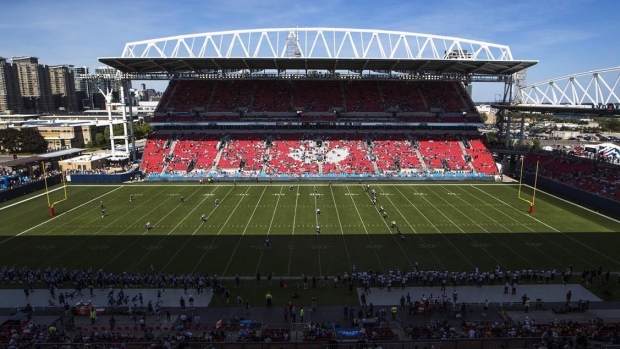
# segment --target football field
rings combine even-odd
[[[424,269],[457,271],[488,270],[499,266],[504,270],[527,269],[563,269],[572,265],[577,271],[599,268],[614,271],[620,270],[620,256],[618,252],[620,225],[617,221],[539,191],[536,195],[535,214],[528,214],[529,204],[517,198],[518,186],[505,184],[446,184],[392,183],[370,184],[370,191],[355,183],[329,185],[325,183],[193,184],[157,184],[138,183],[123,185],[68,185],[68,199],[55,206],[56,216],[49,217],[46,196],[40,192],[0,204],[0,265],[14,266],[106,269],[111,271],[148,272],[152,264],[157,270],[179,274],[197,272],[227,277],[238,275],[247,276],[274,274],[279,276],[332,275],[351,270],[353,264],[360,270],[412,269],[416,262]],[[50,195],[53,202],[63,196],[62,190],[55,190]],[[378,196],[376,206],[371,201],[373,188]],[[405,239],[390,225],[394,220]],[[527,188],[522,195],[531,198],[531,188]],[[101,201],[105,208],[105,216],[100,210]],[[379,211],[382,205],[388,218]],[[147,221],[153,227],[146,230]]]

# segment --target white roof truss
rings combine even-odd
[[[569,105],[573,106],[588,105],[604,105],[609,103],[620,104],[620,67],[615,67],[575,74],[549,80],[530,85],[522,88],[523,104],[530,105]]]
[[[460,38],[408,32],[380,30],[337,28],[278,28],[270,29],[236,30],[184,35],[132,42],[126,44],[122,54],[123,58],[282,58],[287,56],[287,37],[291,32],[296,33],[297,47],[302,58],[326,58],[345,59],[349,58],[374,59],[446,59],[446,53],[459,56],[459,59],[495,61],[513,61],[512,54],[508,46]]]

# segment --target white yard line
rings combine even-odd
[[[455,196],[460,200],[474,209],[478,212],[494,222],[496,224],[502,227],[507,230],[512,234],[518,236],[516,237],[525,243],[528,242],[518,234],[516,234],[507,226],[496,220],[487,214],[482,210],[472,205],[467,201],[463,199],[459,196]],[[493,233],[492,235],[501,243],[508,247],[512,252],[516,254],[527,263],[531,266],[535,265],[527,259],[518,254],[513,250],[508,245],[504,243],[497,237]],[[475,195],[472,195],[467,191],[461,187],[460,190],[470,195],[474,198],[480,202],[484,204],[489,204]],[[513,219],[518,225],[523,227],[533,232],[535,232],[534,230],[518,221]],[[503,212],[498,210],[495,206],[492,206],[493,209],[506,216],[511,217]],[[537,250],[543,255],[546,253],[538,247],[531,247]],[[547,255],[549,257],[559,266],[560,262],[554,258]],[[562,246],[550,241],[557,246],[564,249]],[[565,249],[568,253],[569,251]]]
[[[47,193],[41,193],[25,199],[23,199],[17,202],[11,204],[5,205],[7,206],[0,207],[0,211],[26,202],[43,196],[47,195]],[[60,190],[64,188],[65,187],[59,187],[61,188],[56,188],[52,190],[49,190],[48,193],[54,192]]]
[[[396,204],[395,206],[391,199],[388,195],[384,195],[388,200],[393,207],[405,221],[410,228],[411,228],[415,235],[419,238],[421,243],[425,245],[425,243],[420,234],[417,233],[417,232],[410,223],[406,216],[402,214],[402,213]],[[444,265],[441,262],[434,252],[433,253],[432,249],[428,249],[440,266],[441,265],[442,269],[445,269]],[[396,239],[401,249],[406,256],[406,254],[404,250],[400,245],[400,241]],[[382,193],[385,193],[383,186],[379,186],[380,189]],[[411,260],[410,262],[408,257],[407,259],[410,263],[411,265]],[[389,234],[392,234],[391,230]]]
[[[126,231],[133,227],[135,227],[131,225],[129,225],[119,232],[113,237],[109,238],[111,239],[106,240],[105,244],[106,244],[115,239],[115,237],[121,235]],[[154,211],[155,210],[159,207],[165,204],[168,200],[172,198],[172,196],[170,196],[165,200],[164,200],[159,204],[150,210],[149,213]],[[94,252],[90,252],[87,256],[83,258],[77,263],[78,265],[84,260],[89,258]],[[125,251],[139,239],[136,239],[136,240],[123,250],[123,252]],[[114,258],[115,259],[119,257],[122,253],[121,251],[121,254],[117,254]],[[137,237],[139,236],[137,235],[133,235]],[[144,214],[143,217],[145,216]]]
[[[338,221],[343,239],[343,241],[348,260],[350,265],[349,270],[352,270],[352,266],[351,259],[348,249],[342,223],[339,214],[338,207],[335,200],[335,197],[332,186],[330,184],[330,189],[335,208]]]
[[[317,234],[317,251],[318,261],[319,271],[319,275],[322,275],[321,260],[321,254],[320,249],[321,251],[320,239],[320,235],[322,234]],[[317,188],[316,193],[313,189],[314,198],[315,214],[315,218],[316,226],[320,226],[318,219],[319,214],[316,214],[317,206],[317,196],[318,190]],[[313,187],[316,188],[316,185]]]
[[[244,236],[255,213],[266,190],[267,186],[264,186],[261,195],[254,208],[247,223],[246,224],[244,229],[239,240],[236,245],[226,266],[224,270],[221,275],[223,278],[225,275],[227,270],[235,256],[239,246]]]
[[[193,270],[192,270],[191,274],[195,273],[196,269],[201,265],[202,261],[206,255],[207,253],[213,245],[217,238],[222,232],[226,226],[226,223],[230,220],[234,213],[236,211],[240,204],[249,194],[247,194],[251,186],[248,186],[246,190],[239,201],[238,202],[235,207],[229,215],[224,223],[221,227],[217,234],[214,237],[211,243],[205,251],[201,257],[195,265]]]
[[[140,235],[135,235],[137,238],[133,242],[128,245],[119,253],[105,264],[103,267],[104,268],[114,261],[138,241],[139,241],[141,237],[145,236],[148,232],[148,231]],[[144,221],[148,214],[149,214],[165,203],[172,198],[177,198],[180,196],[174,196],[170,195],[167,199],[162,201],[163,202],[156,206],[152,209],[146,214],[139,218],[142,221]],[[176,209],[169,210],[167,214],[158,221],[157,222],[160,222],[175,211],[183,203],[179,203],[175,208]],[[195,191],[187,197],[189,198],[194,195],[198,191]],[[126,230],[130,228],[128,227],[122,231],[117,234],[117,236],[121,234]],[[151,226],[154,228],[158,225],[156,223]],[[135,268],[135,266],[131,269]]]
[[[66,211],[55,216],[46,221],[36,225],[15,235],[8,238],[4,240],[0,241],[0,245],[15,238],[27,233],[28,232],[50,222],[58,218],[63,216],[68,213],[80,208],[93,202],[123,187],[119,187],[106,193],[92,199],[84,203]]]
[[[101,232],[107,230],[110,225],[124,217],[131,214],[135,210],[141,207],[137,205],[130,210],[126,211],[125,213],[114,220],[109,224],[101,228],[93,234],[84,236],[82,240],[72,247],[79,246],[84,245],[82,244],[87,244],[89,239],[96,236]],[[49,261],[50,263],[56,260],[61,257],[66,253],[70,253],[72,250],[68,250],[64,253],[60,253],[56,255]],[[70,236],[79,231],[77,230],[65,235],[66,236]],[[131,225],[123,229],[126,230],[132,227]],[[94,219],[93,222],[101,220],[99,219]],[[89,256],[93,253],[89,253],[88,256]],[[80,263],[75,263],[78,264]]]
[[[451,245],[454,250],[465,260],[473,267],[475,268],[475,267],[468,258],[466,258],[459,248],[458,248],[450,241],[446,235],[442,233],[440,229],[425,215],[420,211],[417,207],[400,189],[396,188],[397,190],[406,201],[428,222],[444,239],[449,245]]]
[[[559,230],[554,228],[547,224],[534,217],[530,214],[522,211],[516,208],[484,191],[472,185],[471,187],[481,192],[499,202],[503,205],[508,207],[518,212],[522,215],[526,216],[539,223],[550,228],[561,235],[573,241],[590,250],[595,253],[600,255],[600,251],[599,251],[564,233]],[[620,262],[606,255],[601,255],[605,258],[612,261],[620,266]],[[584,261],[588,261],[580,257],[576,256]],[[563,246],[562,248],[566,250]],[[512,218],[516,221],[516,219]],[[546,239],[550,241],[552,240]]]
[[[190,242],[193,236],[200,230],[201,230],[205,223],[201,223],[194,231],[191,236],[187,238],[186,242],[179,248],[178,248],[176,252],[169,260],[167,264],[160,270],[164,271],[172,262],[180,252],[184,250],[185,246]],[[207,222],[210,216],[221,206],[217,204],[214,208],[209,214],[206,218]],[[234,189],[234,185],[226,194],[220,203],[221,204],[224,202],[230,193]],[[217,186],[216,189],[210,192],[211,193],[215,192],[218,188]]]
[[[598,215],[616,223],[620,223],[620,220],[615,219],[611,217],[601,214],[598,212],[573,202],[567,200],[549,193],[544,191],[540,189],[536,189],[537,192],[540,192],[545,194],[546,195],[563,202],[571,205]],[[524,185],[531,189],[535,189],[529,185],[525,184]],[[507,185],[512,186],[516,186],[519,184],[505,184]],[[476,186],[480,186],[480,184],[476,184]]]
[[[402,242],[396,237],[392,231],[388,222],[387,223],[387,218],[383,218],[382,213],[377,209],[376,208],[376,204],[375,206],[376,212],[379,216],[380,221],[382,221],[387,229],[388,233],[394,240],[410,265],[413,269],[415,267],[414,263],[412,263],[407,254],[404,250],[402,246]],[[372,199],[369,192],[366,192],[366,195],[369,200],[373,200]],[[382,187],[380,189],[383,191]],[[380,187],[382,186],[377,186]]]
[[[278,204],[282,195],[282,191],[284,186],[281,186],[277,201],[276,202],[272,216],[269,226],[268,231],[266,235],[266,239],[268,239],[273,222],[275,216],[277,211]],[[268,246],[264,246],[262,250],[261,248],[261,253],[259,259],[257,263],[257,268],[255,274],[258,273],[262,259],[265,249]]]
[[[180,221],[164,236],[160,240],[157,244],[158,245],[160,244],[178,228],[181,224],[184,221],[191,215],[211,196],[205,194],[205,198],[197,205],[194,205],[192,210]],[[135,267],[148,257],[154,250],[148,250],[142,257],[129,271],[133,271]],[[219,188],[215,186],[215,189],[209,193],[215,192]],[[199,225],[197,229],[198,230],[203,225]],[[177,249],[177,254],[180,250],[182,249]]]
[[[489,232],[481,225],[475,220],[463,212],[457,207],[444,198],[444,196],[437,194],[429,185],[425,188],[436,196],[441,200],[445,202],[448,206],[455,210],[464,217],[470,221],[488,234]],[[486,247],[481,247],[482,251],[483,250],[499,265],[501,264],[499,259],[496,258],[494,254],[490,252]],[[461,232],[467,236],[473,243],[479,243],[472,236],[459,227],[458,227]],[[432,207],[439,211],[433,204]],[[444,215],[443,211],[440,211],[443,216]],[[449,221],[454,224],[451,220]]]
[[[358,208],[353,198],[353,195],[348,195],[351,199],[360,220],[370,243],[381,268],[381,271],[385,273],[388,270],[385,270],[383,266],[380,258],[373,244],[365,224],[362,218]],[[350,186],[346,186],[348,193],[351,194],[349,187]]]
[[[287,276],[290,276],[290,271],[292,258],[293,248],[293,241],[295,232],[296,222],[296,215],[298,204],[298,200],[300,195],[299,192],[299,186],[297,186],[296,198],[295,203],[294,213],[293,222],[293,228],[291,236],[291,242],[289,248],[289,258],[287,272]]]

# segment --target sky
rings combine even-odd
[[[538,64],[527,71],[527,84],[581,72],[618,66],[620,52],[617,37],[620,27],[620,0],[526,0],[522,1],[484,0],[307,0],[303,1],[287,0],[185,0],[167,1],[163,0],[103,1],[79,0],[0,0],[0,57],[31,56],[39,57],[39,63],[48,65],[69,64],[94,68],[102,65],[96,58],[120,56],[126,42],[187,34],[230,30],[289,27],[331,27],[391,30],[451,36],[500,44],[510,46],[513,57],[518,60],[538,60]],[[503,84],[477,83],[474,87],[474,102],[495,101],[503,91]],[[147,86],[163,91],[165,83],[147,82]]]

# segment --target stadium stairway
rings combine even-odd
[[[428,167],[423,158],[417,147],[415,148],[414,149],[415,153],[418,159],[424,170],[424,171],[428,172]]]
[[[466,150],[467,150],[463,142],[463,140],[460,136],[458,139],[458,143],[460,146],[462,152],[462,156],[464,160],[466,165],[472,173],[477,175],[477,172],[474,165],[473,165],[472,161],[466,161],[468,155],[469,155]],[[465,167],[464,171],[466,169]]]
[[[164,155],[166,156],[168,156],[172,159],[174,152],[178,139],[174,139],[173,141],[172,139],[172,143],[170,146],[168,154]],[[169,166],[167,165],[168,166],[163,166],[163,168],[161,172],[160,171],[160,176],[165,174],[165,172]]]

